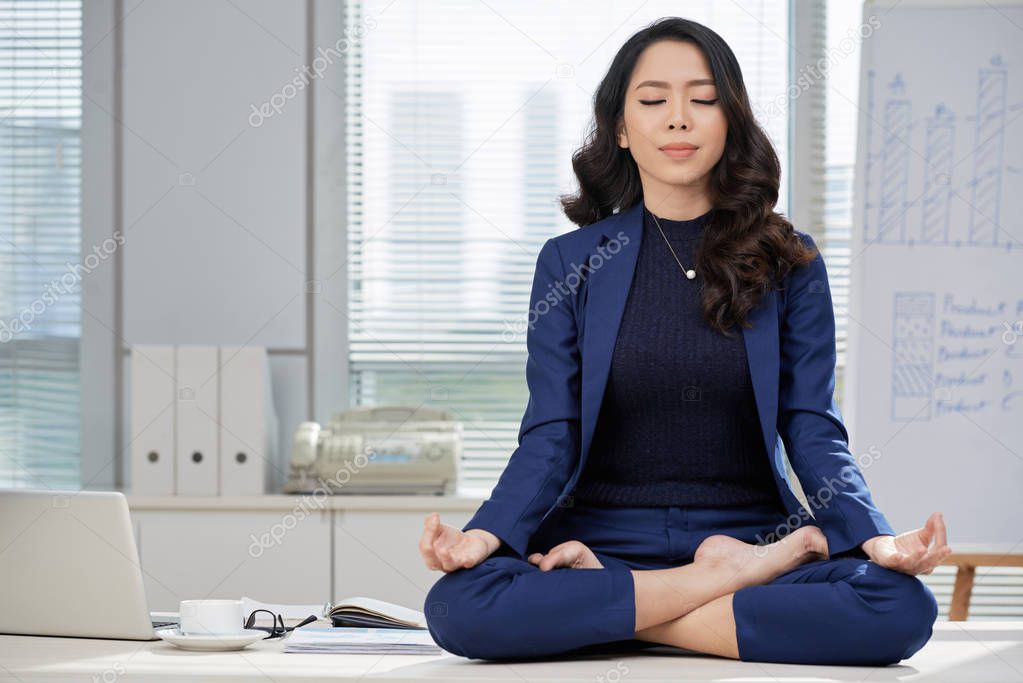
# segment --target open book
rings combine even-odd
[[[329,606],[328,615],[334,627],[345,626],[409,629],[427,629],[423,613],[395,604],[367,597],[349,597]]]
[[[330,620],[332,626],[391,628],[402,629],[427,629],[423,613],[395,604],[367,597],[355,596],[342,599],[336,603],[295,605],[265,603],[246,597],[241,598],[246,615],[257,609],[266,609],[283,617],[286,625],[293,626],[312,615],[324,620]],[[262,617],[269,624],[269,616],[264,613],[257,616],[257,624]]]

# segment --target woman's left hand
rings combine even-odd
[[[923,527],[894,536],[890,535],[875,536],[862,543],[861,547],[871,560],[884,567],[912,575],[932,573],[935,567],[952,552],[946,541],[946,530],[941,512],[934,512],[927,520]],[[934,545],[930,546],[933,539]]]
[[[580,569],[587,569],[604,568],[599,560],[590,548],[578,540],[568,540],[552,548],[545,554],[537,552],[532,554],[527,558],[529,562],[536,565],[543,571],[564,567]]]

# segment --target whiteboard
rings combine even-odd
[[[1004,3],[865,3],[864,26],[874,16],[878,26],[863,42],[851,265],[849,341],[842,408],[852,447],[878,505],[899,533],[922,525],[931,512],[943,511],[953,549],[958,542],[1023,548],[1023,196],[1023,6]]]

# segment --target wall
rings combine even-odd
[[[343,61],[338,59],[300,89],[292,81],[316,57],[318,46],[331,47],[343,34],[341,1],[315,2],[160,0],[102,0],[84,4],[83,119],[83,255],[113,235],[125,242],[86,278],[83,290],[82,388],[82,487],[96,489],[129,488],[128,454],[132,437],[128,397],[130,345],[146,343],[263,345],[269,348],[280,429],[280,444],[271,491],[283,483],[291,434],[300,420],[323,420],[346,405],[346,270],[344,266],[344,160]],[[253,112],[273,98],[282,106],[268,117]]]

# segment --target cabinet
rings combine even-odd
[[[334,599],[359,595],[377,597],[422,611],[427,592],[441,575],[440,570],[430,570],[425,566],[418,548],[425,518],[429,511],[380,511],[347,510],[336,512],[334,532],[335,542]],[[472,512],[462,511],[441,512],[441,522],[461,529],[472,517]]]
[[[135,497],[127,496],[136,536],[148,604],[150,611],[177,611],[179,600],[202,598],[239,598],[244,595],[264,602],[316,604],[352,595],[369,596],[421,610],[427,591],[442,574],[426,569],[417,549],[426,514],[439,510],[442,522],[461,529],[479,506],[481,498],[457,496],[333,496],[315,500],[309,497],[278,495],[255,497]]]
[[[239,598],[243,595],[268,602],[323,603],[330,590],[330,538],[331,512],[319,512],[293,523],[281,513],[252,511],[177,510],[134,513],[140,541],[139,552],[149,609],[155,611],[177,611],[179,600],[206,598]]]

